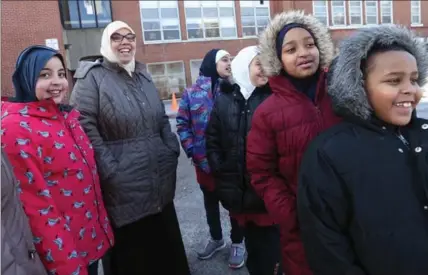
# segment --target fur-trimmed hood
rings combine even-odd
[[[305,15],[303,11],[289,11],[291,12],[286,12],[276,15],[259,38],[260,56],[261,63],[266,76],[270,77],[278,75],[283,67],[281,62],[277,55],[276,48],[276,39],[278,34],[285,25],[292,23],[298,23],[304,25],[311,31],[315,38],[316,43],[320,53],[320,66],[324,68],[328,67],[334,55],[334,46],[328,28],[317,19],[311,15]]]
[[[362,60],[366,58],[369,51],[377,44],[388,46],[394,44],[400,45],[413,55],[416,59],[419,72],[419,85],[422,86],[426,83],[428,74],[428,62],[427,49],[423,42],[419,41],[413,33],[404,27],[394,26],[389,25],[387,26],[378,26],[362,29],[347,39],[343,41],[340,47],[340,52],[335,61],[329,69],[329,74],[328,93],[331,97],[334,110],[339,115],[351,115],[367,121],[372,116],[372,109],[370,105],[364,88],[363,73],[360,68]]]

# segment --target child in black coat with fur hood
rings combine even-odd
[[[421,86],[425,84],[428,72],[428,60],[425,47],[409,30],[395,26],[376,26],[359,32],[343,42],[335,64],[330,70],[328,92],[332,99],[333,108],[344,120],[315,139],[306,152],[300,170],[298,197],[298,212],[302,238],[309,264],[315,275],[417,275],[428,274],[428,121],[416,117],[415,109],[422,96]]]

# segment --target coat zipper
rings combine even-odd
[[[396,137],[409,149],[410,149],[410,144],[406,139],[401,133],[400,128],[399,130],[398,128],[397,133],[395,133]]]
[[[160,209],[162,209],[163,201],[162,203],[161,192],[158,184],[153,184],[157,190],[158,199],[159,203],[157,207],[158,211]],[[132,77],[127,73],[126,72],[126,77],[136,86],[134,87],[138,87],[139,83],[139,82],[135,80],[133,76],[136,74],[134,72]],[[141,109],[144,109],[144,100],[142,101],[142,105],[138,99],[135,99],[135,100],[140,108],[140,112],[141,114]],[[127,100],[131,102],[131,100],[130,98],[127,90],[124,91]],[[159,165],[155,165],[156,169],[157,176],[159,177],[160,172],[159,171]],[[157,163],[158,162],[158,158],[156,158]]]

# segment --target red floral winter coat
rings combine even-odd
[[[18,188],[25,212],[29,219],[37,250],[47,270],[57,275],[87,274],[87,266],[102,257],[110,246],[114,245],[112,232],[102,199],[98,176],[92,147],[86,135],[78,122],[79,112],[73,109],[69,112],[61,112],[56,104],[49,100],[29,103],[2,103],[2,125],[1,133],[2,145],[10,160],[19,183]]]

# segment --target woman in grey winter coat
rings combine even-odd
[[[328,92],[332,99],[333,108],[343,121],[320,135],[311,144],[302,161],[298,193],[298,211],[302,238],[309,264],[315,275],[417,275],[428,274],[428,120],[417,118],[415,110],[422,96],[421,86],[425,85],[428,74],[428,59],[424,45],[407,29],[395,26],[378,26],[362,30],[343,42],[334,66],[330,68]]]
[[[77,81],[71,97],[71,102],[81,113],[81,123],[92,143],[95,150],[105,205],[113,225],[116,243],[111,253],[111,267],[113,274],[172,274],[189,275],[189,270],[173,201],[176,183],[176,170],[180,151],[178,141],[170,126],[168,117],[151,77],[146,71],[145,65],[135,61],[136,36],[133,30],[124,22],[116,21],[109,24],[103,32],[101,47],[102,57],[94,62],[82,62],[75,74]]]
[[[33,243],[33,238],[28,221],[27,217],[24,212],[16,190],[19,188],[18,184],[6,155],[2,148],[1,153],[1,219],[2,223],[1,232],[1,275],[46,275],[47,273],[37,253]]]

